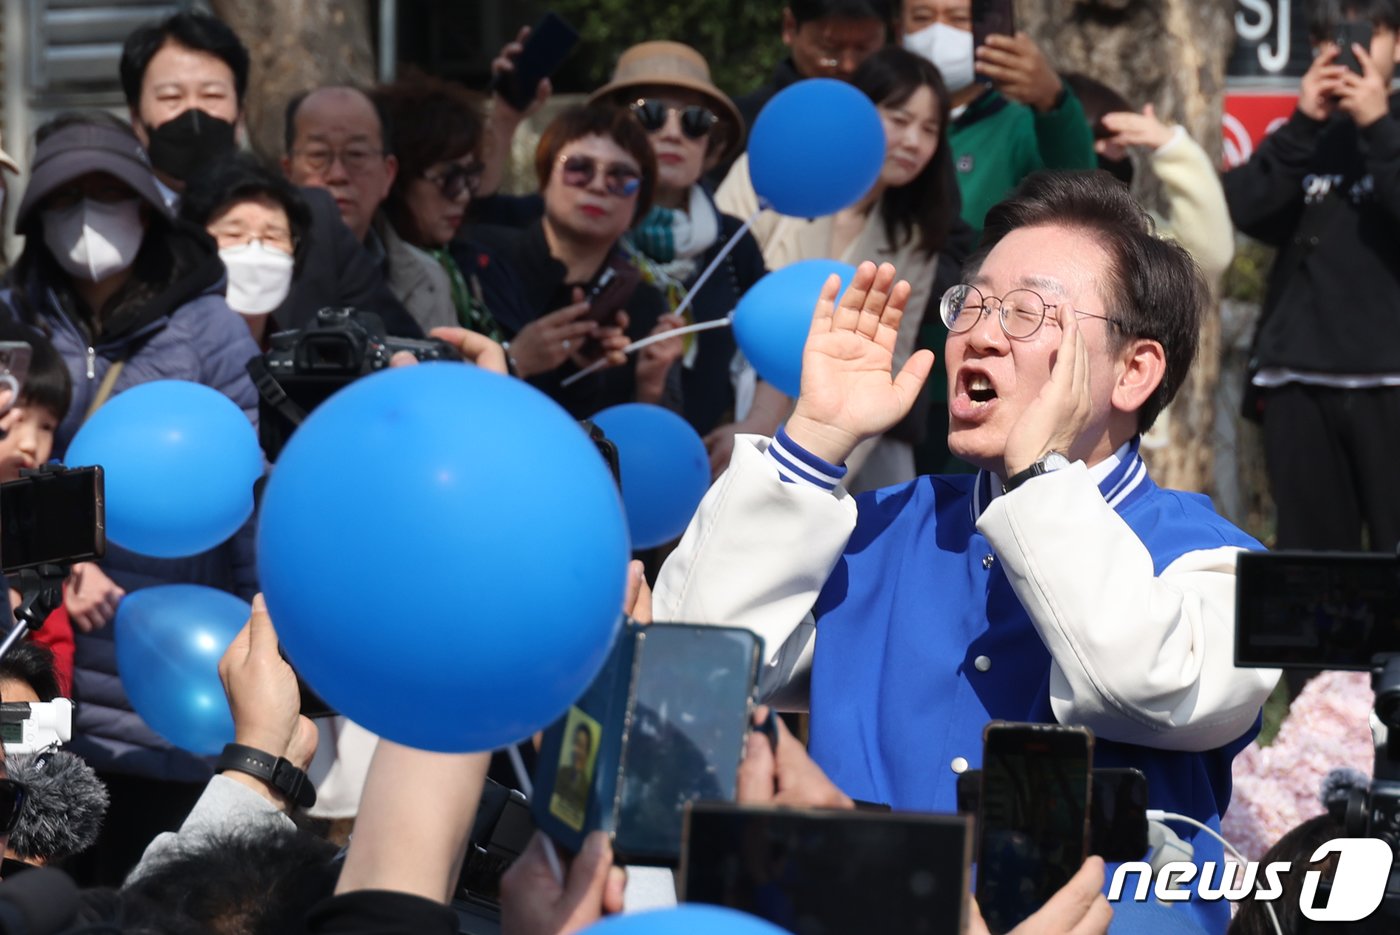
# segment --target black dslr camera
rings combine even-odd
[[[420,362],[461,360],[454,347],[437,339],[418,340],[388,336],[379,315],[350,308],[324,308],[317,311],[315,324],[304,329],[281,332],[271,335],[269,352],[247,364],[260,396],[260,441],[269,458],[274,461],[290,434],[312,409],[351,381],[388,367],[391,357],[402,350],[413,354]]]

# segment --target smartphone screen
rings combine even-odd
[[[1352,21],[1338,24],[1333,37],[1339,51],[1335,63],[1345,66],[1357,74],[1362,74],[1362,68],[1352,48],[1353,43],[1360,45],[1369,52],[1374,27],[1370,22]]]
[[[701,802],[688,809],[678,891],[682,901],[722,905],[755,915],[798,935],[879,931],[915,934],[961,932],[970,855],[971,834],[966,816],[745,806]]]
[[[105,553],[105,520],[102,467],[93,466],[41,474],[0,484],[0,565],[6,573],[43,564],[71,563],[102,558]]]
[[[1104,858],[1108,863],[1141,860],[1149,848],[1147,815],[1148,788],[1145,774],[1134,768],[1095,768],[1091,771],[1091,784],[1089,830],[1089,853]],[[981,770],[968,770],[958,776],[956,786],[956,802],[958,813],[977,815],[980,808]]]
[[[534,99],[540,81],[551,76],[556,72],[578,41],[578,33],[558,14],[549,11],[531,30],[514,64],[514,71],[500,74],[493,87],[514,110],[522,111],[526,110]]]
[[[1235,665],[1240,666],[1369,671],[1376,654],[1400,652],[1400,561],[1394,555],[1363,553],[1359,554],[1298,552],[1241,552],[1237,559]]]
[[[757,670],[758,640],[747,630],[698,626],[652,625],[639,631],[637,678],[627,737],[620,765],[616,849],[632,859],[673,863],[678,858],[684,806],[698,800],[732,801],[736,794],[737,772],[744,750]]]
[[[1059,725],[991,723],[984,731],[984,743],[977,876],[977,901],[991,933],[1006,933],[1041,907],[1079,870],[1087,854],[1092,736],[1087,730]]]
[[[1014,0],[972,0],[972,17],[974,40],[974,49],[985,44],[988,36],[993,35],[1013,36],[1015,32],[1014,9]]]

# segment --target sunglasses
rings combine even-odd
[[[712,111],[700,105],[694,105],[679,107],[658,99],[640,99],[629,105],[632,112],[646,131],[654,133],[664,128],[671,113],[679,113],[681,130],[685,136],[693,140],[698,140],[707,136],[718,119]]]
[[[621,163],[611,163],[604,170],[604,184],[608,193],[619,198],[628,198],[636,195],[641,185],[641,173],[634,167]],[[591,156],[581,155],[562,155],[559,160],[562,167],[561,180],[570,187],[583,188],[591,184],[600,168],[598,161]]]
[[[27,789],[21,782],[6,778],[0,780],[0,834],[9,834],[13,832],[23,811],[24,804],[27,798]]]
[[[438,176],[424,174],[422,178],[436,186],[444,198],[454,202],[466,192],[475,197],[478,191],[485,167],[479,163],[468,165],[453,163]]]

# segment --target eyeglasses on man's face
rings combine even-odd
[[[985,296],[973,285],[959,284],[949,288],[942,297],[940,303],[940,317],[950,333],[958,334],[970,331],[985,314],[997,311],[1000,327],[1007,336],[1018,340],[1030,338],[1038,331],[1057,306],[1047,302],[1039,293],[1029,289],[1019,289],[1009,292],[1003,297]],[[1072,309],[1076,315],[1101,320],[1119,326],[1117,321],[1109,317]]]
[[[337,159],[348,173],[356,175],[361,174],[376,164],[382,164],[385,156],[384,151],[367,145],[356,144],[337,150],[323,144],[313,144],[296,150],[292,153],[307,169],[319,173],[327,172]]]

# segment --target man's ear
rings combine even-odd
[[[795,38],[798,28],[797,22],[790,8],[784,7],[782,14],[782,30],[781,35],[783,43],[787,46],[791,46]]]
[[[381,200],[387,199],[389,192],[392,188],[397,176],[399,165],[396,155],[390,154],[385,157],[386,179],[383,197]]]
[[[140,118],[138,108],[133,107],[128,110],[129,116],[129,122],[143,149],[149,149],[150,141],[148,132],[144,123]]]
[[[1131,340],[1119,356],[1116,376],[1111,399],[1114,408],[1122,412],[1135,413],[1142,407],[1166,378],[1166,364],[1165,351],[1159,342],[1142,338]]]

